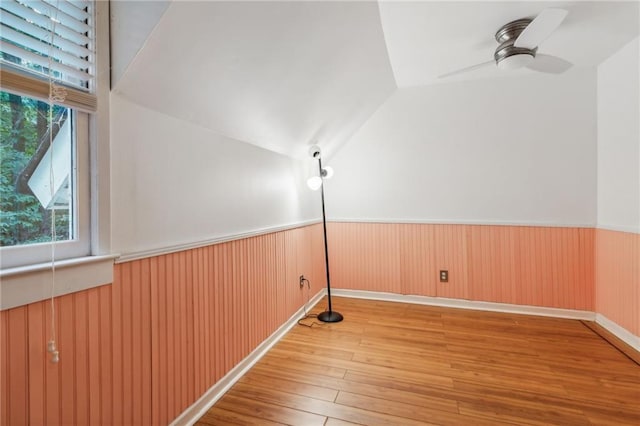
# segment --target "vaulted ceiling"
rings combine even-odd
[[[237,2],[172,0],[144,2],[116,1],[112,9],[112,75],[114,92],[142,106],[204,127],[223,135],[293,157],[304,157],[309,144],[318,143],[330,153],[343,144],[397,88],[480,78],[499,78],[534,72],[529,70],[506,72],[491,68],[445,79],[437,78],[441,74],[491,59],[496,45],[493,35],[500,26],[515,19],[535,16],[546,7],[560,7],[569,11],[568,17],[553,35],[541,45],[539,51],[572,61],[574,68],[594,67],[638,35],[638,2],[523,2],[519,1],[423,2],[272,1]]]
[[[396,88],[386,49],[377,3],[367,2],[217,2],[173,1],[116,85],[114,91],[141,105],[202,126],[229,137],[294,157],[305,157],[308,146],[317,141],[328,150],[347,140],[351,135]]]

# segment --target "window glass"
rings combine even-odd
[[[49,104],[26,96],[21,96],[1,91],[0,99],[0,246],[5,247],[50,242],[52,237],[52,220],[54,216],[56,241],[72,240],[76,237],[75,202],[77,198],[75,193],[74,118],[71,109],[55,105],[50,111]]]

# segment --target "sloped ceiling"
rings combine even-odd
[[[115,86],[115,92],[140,105],[205,127],[226,136],[294,157],[305,157],[308,146],[316,142],[329,152],[349,137],[396,88],[386,49],[377,2],[217,2],[172,1],[157,25]]]
[[[110,20],[111,26],[110,30],[112,49],[111,64],[112,71],[111,75],[112,85],[117,84],[128,66],[143,46],[150,34],[171,2],[167,0],[141,1],[121,0],[110,0]]]
[[[491,68],[441,80],[439,75],[491,59],[497,43],[493,37],[499,26],[516,19],[535,16],[546,7],[562,7],[570,13],[557,31],[541,45],[539,52],[558,56],[572,62],[575,69],[596,66],[639,34],[639,4],[634,1],[624,2],[458,1],[283,1],[173,1],[116,2],[112,7],[112,57],[115,92],[144,107],[202,126],[222,135],[294,157],[305,158],[308,145],[318,142],[329,155],[345,142],[398,87],[420,86],[461,80],[510,77],[535,73],[529,70],[503,71]]]
[[[381,1],[380,12],[388,49],[398,87],[417,86],[462,80],[529,74],[536,72],[525,69],[514,71],[500,71],[495,67],[438,80],[440,75],[476,64],[492,60],[497,43],[494,38],[495,33],[502,25],[520,18],[533,18],[548,6],[566,9],[569,13],[564,22],[539,48],[538,52],[560,57],[573,63],[575,68],[595,67],[639,34],[639,13],[638,2],[601,2],[579,1],[570,2],[516,1],[501,1],[495,2],[473,1],[468,2],[446,1],[405,2]]]

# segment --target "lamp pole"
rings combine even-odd
[[[343,316],[339,312],[335,312],[332,310],[331,289],[330,283],[329,260],[328,250],[327,233],[325,209],[324,194],[324,176],[325,172],[322,167],[322,162],[319,154],[317,155],[320,178],[322,179],[322,183],[320,187],[321,191],[322,214],[324,242],[325,263],[326,269],[327,288],[328,304],[328,310],[318,314],[318,320],[325,322],[339,322],[343,320]]]

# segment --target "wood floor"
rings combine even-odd
[[[200,419],[198,425],[256,424],[323,425],[497,425],[501,424],[564,425],[640,425],[640,367],[579,321],[342,298],[334,298],[334,309],[345,315],[342,323],[295,327]]]

